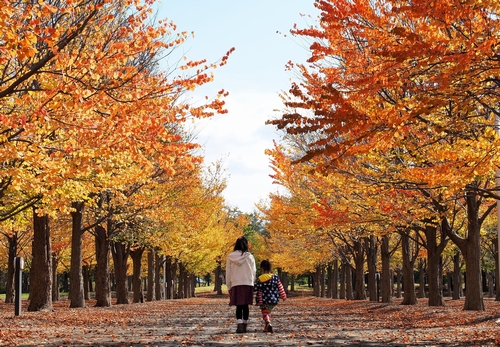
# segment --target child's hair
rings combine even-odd
[[[243,235],[236,240],[234,248],[234,251],[241,251],[242,254],[246,252],[248,252],[248,242],[247,240]]]
[[[270,272],[271,272],[272,266],[269,260],[265,260],[261,261],[260,267],[263,271]]]

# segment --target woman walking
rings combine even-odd
[[[229,292],[230,300],[229,306],[236,306],[237,329],[236,330],[237,333],[246,333],[249,316],[249,307],[253,302],[253,287],[256,275],[256,269],[255,260],[253,256],[249,251],[247,239],[243,236],[237,239],[235,243],[233,252],[229,254],[226,266],[226,284]]]

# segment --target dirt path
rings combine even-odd
[[[417,306],[402,306],[397,302],[390,304],[324,299],[307,296],[291,298],[277,307],[273,315],[274,334],[263,334],[260,313],[257,307],[252,307],[248,334],[235,334],[234,308],[227,305],[227,297],[207,296],[189,299],[114,306],[106,308],[92,307],[93,302],[88,302],[89,307],[81,309],[70,309],[67,302],[57,302],[53,312],[26,312],[24,306],[21,316],[14,316],[14,305],[0,304],[0,346],[152,346],[463,346],[489,346],[500,345],[500,303],[487,299],[485,312],[462,311],[463,301],[446,301],[446,307],[427,307],[426,300],[421,300]]]

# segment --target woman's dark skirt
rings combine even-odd
[[[253,303],[253,286],[243,285],[239,286],[235,286],[231,288],[230,298],[230,302],[229,305],[231,306],[246,305],[252,305]]]

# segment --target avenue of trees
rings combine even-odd
[[[216,62],[181,60],[169,61],[169,57],[189,36],[184,32],[177,32],[174,24],[167,21],[153,21],[153,2],[103,0],[26,2],[2,0],[0,54],[0,203],[1,269],[7,273],[6,302],[13,301],[14,256],[24,256],[29,277],[29,311],[50,310],[59,293],[58,274],[69,273],[69,298],[71,307],[84,307],[92,282],[98,307],[111,305],[111,279],[118,303],[129,303],[127,276],[134,273],[134,301],[142,300],[142,259],[147,253],[148,299],[163,292],[159,280],[180,273],[179,288],[167,287],[165,296],[186,296],[195,275],[205,274],[216,268],[242,230],[248,217],[230,211],[224,204],[225,177],[220,163],[205,164],[192,135],[182,126],[187,120],[225,113],[223,99],[228,95],[223,89],[200,106],[191,106],[183,95],[213,80],[212,70],[226,64],[231,49]],[[93,281],[88,280],[91,269]]]
[[[282,139],[268,150],[277,183],[286,188],[286,193],[273,193],[268,204],[261,204],[260,208],[267,222],[271,245],[280,250],[271,256],[276,265],[294,274],[317,268],[319,277],[326,267],[336,280],[337,263],[342,265],[341,297],[365,299],[365,276],[370,299],[375,300],[376,277],[379,272],[381,297],[385,303],[391,300],[391,282],[395,274],[402,276],[403,304],[414,305],[427,282],[429,306],[443,306],[443,287],[454,290],[453,297],[460,298],[464,271],[465,310],[483,310],[483,270],[491,290],[496,278],[498,300],[498,255],[496,230],[499,189],[497,182],[500,159],[498,125],[500,94],[500,4],[496,1],[383,1],[318,0],[314,3],[321,12],[317,25],[303,29],[294,27],[292,34],[309,44],[311,54],[306,64],[289,65],[300,77],[283,96],[285,109],[281,117],[267,121],[282,132]],[[420,273],[420,287],[414,286],[414,271]],[[443,278],[451,280],[443,285]]]
[[[280,117],[267,121],[283,135],[268,152],[275,182],[284,189],[258,204],[259,215],[246,215],[227,207],[222,195],[226,184],[222,163],[205,164],[192,134],[185,128],[185,121],[224,113],[224,89],[197,106],[190,105],[185,95],[213,79],[213,69],[226,64],[232,48],[216,62],[190,61],[187,57],[172,61],[173,53],[189,36],[167,21],[153,22],[153,1],[79,0],[24,2],[2,0],[0,52],[0,271],[6,272],[6,302],[13,302],[14,256],[24,256],[29,274],[29,311],[51,310],[67,273],[70,307],[84,307],[90,291],[95,293],[96,306],[110,306],[112,290],[119,305],[129,303],[129,288],[133,287],[133,301],[191,297],[196,278],[211,274],[216,291],[221,292],[224,262],[237,236],[247,234],[257,259],[269,258],[285,282],[307,272],[313,275],[315,295],[344,299],[392,301],[393,296],[403,296],[402,304],[411,305],[427,295],[430,306],[443,306],[445,293],[456,299],[465,296],[464,310],[483,310],[485,288],[500,301],[497,224],[499,194],[500,96],[500,5],[497,0],[469,1],[315,0],[321,16],[312,27],[291,29],[293,35],[311,46],[308,63],[288,65],[299,77],[282,97],[285,106]]]

